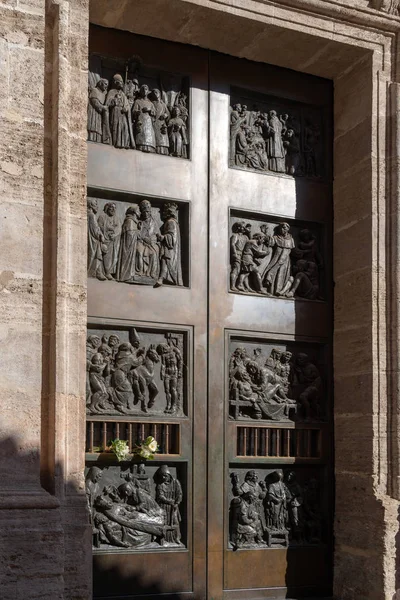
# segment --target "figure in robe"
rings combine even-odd
[[[155,474],[155,478],[157,482],[156,489],[156,501],[164,513],[165,525],[169,526],[170,530],[166,532],[165,541],[161,541],[163,546],[165,543],[181,545],[181,539],[180,524],[181,518],[179,506],[183,498],[182,489],[179,481],[173,477],[167,465],[162,465]]]
[[[169,111],[165,103],[161,98],[161,92],[157,89],[152,90],[153,102],[155,113],[154,127],[156,144],[156,151],[158,154],[169,155],[169,143],[167,123],[168,123],[170,116]]]
[[[235,160],[236,146],[236,139],[242,125],[245,121],[245,117],[241,115],[241,104],[235,104],[232,108],[230,115],[230,159],[233,164]]]
[[[149,87],[144,83],[139,90],[139,94],[133,105],[132,112],[132,116],[134,123],[136,148],[144,152],[152,153],[156,152],[156,138],[153,124],[156,114],[154,105],[148,97],[149,93]]]
[[[165,205],[163,217],[164,223],[161,229],[161,234],[158,235],[157,238],[161,245],[160,256],[160,273],[157,281],[156,286],[160,286],[164,283],[168,283],[183,286],[181,263],[181,242],[180,229],[178,219],[178,207],[174,202],[170,202]]]
[[[179,107],[175,106],[172,110],[172,117],[169,121],[168,126],[168,130],[170,149],[170,154],[173,156],[187,158],[187,151],[186,147],[188,142],[186,131],[186,126],[183,119],[181,117],[181,112]]]
[[[249,149],[249,145],[247,139],[248,127],[242,122],[236,135],[235,142],[235,165],[240,166],[246,165],[247,159],[247,153]]]
[[[140,233],[138,237],[137,253],[138,259],[138,269],[140,274],[158,281],[160,268],[159,255],[160,247],[157,239],[160,232],[159,226],[152,215],[150,202],[147,200],[142,200],[139,205],[141,217],[140,228]]]
[[[98,201],[94,198],[88,198],[87,203],[88,229],[88,277],[96,277],[101,280],[105,280],[106,278],[104,274],[102,250],[101,248],[104,241],[104,237],[101,229],[97,221],[96,215],[98,210]]]
[[[282,471],[278,470],[272,473],[269,479],[273,479],[267,489],[266,508],[266,516],[267,528],[273,531],[284,532],[286,528],[288,516],[287,509],[287,496],[286,487],[282,480],[283,480],[283,475]]]
[[[135,205],[127,208],[124,222],[122,226],[120,247],[116,274],[116,278],[118,281],[129,282],[133,282],[137,269],[137,263],[136,259],[137,249],[137,244],[140,228],[140,212],[138,206]]]
[[[279,119],[275,110],[271,110],[269,114],[269,119],[265,123],[263,127],[264,135],[266,139],[266,151],[268,156],[269,162],[268,166],[271,171],[285,173],[286,169],[285,160],[285,150],[283,142],[283,134],[286,130],[284,123]]]
[[[88,113],[88,122],[87,126],[88,132],[88,141],[101,142],[108,144],[111,144],[111,137],[109,123],[109,109],[106,104],[106,100],[108,85],[108,81],[102,78],[97,83],[95,87],[90,88],[89,92]]]
[[[107,97],[106,104],[109,108],[110,114],[110,125],[112,142],[115,147],[124,149],[135,148],[135,143],[129,117],[130,106],[127,97],[123,91],[124,85],[121,75],[117,74],[113,78],[113,88],[108,92]]]
[[[273,248],[273,255],[264,273],[263,282],[269,293],[276,296],[284,296],[289,291],[291,283],[290,281],[291,273],[291,262],[290,258],[292,250],[295,246],[293,238],[289,232],[290,228],[289,224],[283,222],[276,227],[275,232],[270,241],[270,244]]]
[[[119,220],[116,214],[116,206],[114,202],[109,202],[104,205],[103,214],[98,218],[98,223],[104,238],[102,246],[104,271],[106,279],[113,280],[117,265],[121,231]]]

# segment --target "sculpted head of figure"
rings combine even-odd
[[[292,353],[288,351],[287,351],[283,353],[282,352],[281,361],[282,362],[286,364],[289,363],[292,357]]]
[[[309,358],[307,354],[305,353],[300,353],[297,355],[296,362],[300,367],[303,366],[307,365],[309,361]]]
[[[140,87],[139,93],[142,98],[146,98],[149,93],[149,88],[147,84],[142,84]]]
[[[239,112],[240,112],[242,107],[241,108],[241,104],[238,103],[233,105],[233,110]]]
[[[275,110],[270,110],[269,115],[271,119],[276,118],[277,116],[277,114]]]
[[[163,218],[166,219],[170,217],[172,217],[176,219],[178,218],[178,205],[173,202],[169,202],[165,205],[163,213]]]
[[[250,481],[254,483],[258,481],[258,477],[257,473],[253,470],[251,470],[247,472],[245,476],[245,481]]]
[[[175,117],[179,117],[181,115],[181,111],[179,107],[175,106],[172,109],[172,116]]]
[[[141,217],[142,219],[146,219],[150,217],[151,215],[151,205],[149,201],[147,200],[142,200],[139,205]]]
[[[126,216],[132,216],[136,222],[140,219],[140,211],[138,206],[136,205],[135,205],[128,207],[128,209],[126,211]]]
[[[87,341],[88,345],[95,349],[99,347],[101,343],[101,340],[99,336],[95,335],[90,335],[89,337],[88,335]]]
[[[98,467],[94,466],[89,469],[88,472],[86,476],[86,480],[91,482],[96,483],[99,481],[102,476],[102,470]]]
[[[280,361],[282,354],[282,350],[281,350],[277,348],[273,348],[271,351],[271,356],[274,360],[279,361]]]
[[[161,94],[159,89],[156,88],[152,90],[152,94],[155,99],[155,100],[159,101],[161,97]]]
[[[102,78],[97,82],[96,87],[97,87],[102,91],[104,92],[107,91],[108,87],[108,83],[107,79]]]
[[[170,471],[167,465],[162,465],[159,469],[159,477],[162,483],[170,482],[173,479]]]
[[[119,345],[119,339],[117,335],[113,334],[111,334],[108,341],[109,345],[111,348],[116,347]]]
[[[296,271],[298,272],[302,272],[306,270],[307,266],[307,261],[303,259],[301,259],[296,262]]]
[[[294,483],[296,480],[296,475],[294,471],[289,471],[286,476],[286,480],[290,485],[290,483]]]
[[[279,234],[285,237],[288,235],[290,229],[290,225],[289,224],[285,222],[281,222],[278,226],[278,230]]]
[[[121,75],[119,74],[115,74],[113,77],[113,85],[115,89],[123,90],[123,79]]]
[[[116,207],[115,203],[111,202],[105,204],[104,209],[103,209],[106,214],[113,217],[116,211]]]
[[[98,210],[98,203],[97,199],[93,198],[88,198],[87,201],[87,206],[89,210],[96,214]]]

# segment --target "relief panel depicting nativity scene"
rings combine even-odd
[[[179,286],[188,285],[188,252],[187,248],[188,214],[187,204],[170,201],[161,201],[139,198],[129,202],[122,200],[107,200],[103,198],[88,197],[87,203],[88,225],[88,276],[104,281],[108,280],[134,284],[151,285],[158,288],[164,284]],[[182,240],[181,227],[185,234]]]
[[[104,328],[93,325],[88,330],[86,349],[87,354],[86,407],[87,415],[123,415],[135,417],[173,415],[177,417],[188,416],[188,400],[187,396],[188,376],[187,362],[188,344],[186,332],[161,330],[139,327]]]
[[[305,422],[325,420],[327,411],[326,383],[324,346],[316,344],[305,344],[294,342],[257,341],[231,339],[229,365],[229,419],[240,420],[250,419],[283,422],[298,421]]]
[[[126,62],[116,59],[101,57],[94,54],[90,56],[88,103],[88,140],[122,149],[138,150],[147,153],[154,153],[189,159],[190,153],[189,131],[190,127],[189,106],[189,78],[179,75],[157,71],[144,65],[141,57],[136,56]]]
[[[300,298],[310,300],[325,300],[325,280],[323,227],[319,224],[280,219],[265,215],[255,215],[246,211],[230,210],[230,290],[237,293],[258,294],[268,297],[291,298]]]
[[[165,550],[185,547],[186,527],[186,518],[182,519],[182,513],[185,514],[185,502],[182,487],[182,477],[178,477],[177,468],[166,465],[156,466],[146,466],[142,464],[132,464],[128,466],[91,466],[86,469],[86,496],[93,533],[93,546],[95,550],[129,550],[158,549]]]
[[[286,174],[291,176],[318,179],[325,178],[324,136],[322,124],[323,120],[321,110],[315,107],[267,96],[244,90],[232,88],[230,102],[230,124],[229,163],[231,167],[266,173]]]

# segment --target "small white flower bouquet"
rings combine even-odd
[[[137,444],[132,450],[133,454],[147,460],[153,460],[155,454],[159,449],[158,444],[154,437],[148,436],[141,444]]]
[[[157,442],[153,436],[149,436],[141,443],[135,445],[132,449],[133,457],[137,456],[143,459],[149,460],[153,460],[156,452],[160,450]],[[118,439],[118,438],[111,441],[109,447],[111,451],[115,454],[119,462],[127,459],[127,455],[129,454],[129,448],[128,441]]]
[[[124,440],[121,440],[117,438],[117,439],[112,440],[110,443],[110,447],[111,451],[115,454],[119,462],[125,460],[126,460],[127,455],[129,454],[129,450],[128,441]]]

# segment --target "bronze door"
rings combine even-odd
[[[331,285],[330,254],[331,196],[330,171],[331,86],[329,82],[208,52],[204,50],[94,26],[90,32],[88,127],[88,285],[86,490],[93,534],[93,598],[241,598],[286,597],[287,593],[310,595],[329,593],[331,561],[331,397],[330,393]]]

